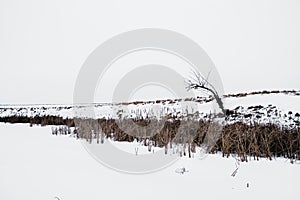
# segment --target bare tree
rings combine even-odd
[[[187,81],[187,90],[193,90],[191,89],[201,90],[205,93],[209,92],[213,96],[217,103],[224,115],[226,115],[226,111],[224,108],[224,106],[222,100],[214,86],[210,83],[209,84],[208,77],[209,77],[210,73],[208,74],[207,78],[203,77],[200,73],[193,70],[192,73],[193,74],[190,80]]]

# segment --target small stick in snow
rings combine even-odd
[[[236,168],[232,174],[231,173],[232,178],[233,176],[234,178],[237,173],[240,165],[240,162],[237,158],[236,160],[236,164],[235,162]]]
[[[238,169],[237,167],[231,175],[232,177],[236,177],[235,176],[237,173]]]

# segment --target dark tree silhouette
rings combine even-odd
[[[209,84],[208,78],[210,73],[209,73],[207,78],[204,78],[199,72],[193,71],[192,72],[193,75],[192,75],[191,79],[187,81],[187,90],[195,89],[204,91],[205,93],[209,92],[213,96],[224,115],[226,115],[226,111],[224,107],[223,102],[217,91],[214,86],[210,83]]]

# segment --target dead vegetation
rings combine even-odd
[[[72,134],[79,139],[84,139],[90,142],[104,143],[105,138],[110,138],[116,141],[126,141],[131,142],[135,140],[144,143],[145,146],[149,146],[149,152],[152,146],[165,148],[166,153],[175,146],[181,145],[183,148],[178,152],[180,156],[187,156],[191,157],[191,154],[196,151],[196,147],[208,144],[207,138],[208,130],[213,124],[212,120],[194,119],[189,120],[170,118],[162,123],[162,120],[152,119],[144,119],[77,119],[66,119],[55,116],[27,117],[21,116],[11,116],[9,117],[0,117],[0,122],[13,123],[25,123],[43,125],[58,125],[58,128],[52,128],[52,134],[56,135],[65,134]],[[248,161],[250,157],[255,159],[266,158],[272,159],[278,157],[288,158],[292,161],[300,159],[300,127],[289,128],[270,123],[268,124],[262,124],[256,123],[246,124],[242,122],[236,122],[231,124],[227,124],[223,126],[219,137],[209,150],[210,153],[222,152],[223,156],[237,155],[243,161]],[[132,126],[133,121],[137,126]],[[72,130],[68,127],[73,127]]]

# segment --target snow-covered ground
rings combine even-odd
[[[152,199],[229,199],[265,199],[280,200],[284,199],[295,200],[300,199],[299,187],[300,183],[300,165],[291,163],[286,159],[252,161],[245,163],[240,163],[239,168],[235,177],[231,176],[235,169],[237,163],[234,158],[222,158],[220,154],[210,155],[200,160],[196,154],[194,158],[182,157],[172,165],[160,171],[151,174],[137,175],[126,174],[114,171],[104,166],[91,157],[80,141],[68,136],[51,136],[51,126],[43,127],[15,124],[4,124],[0,123],[0,199],[7,200],[23,199],[27,200],[54,199],[66,200],[97,199],[137,199],[141,200]],[[183,166],[189,171],[181,175],[174,172]],[[134,149],[137,144],[123,144],[121,148]]]
[[[214,113],[214,111],[218,106],[212,102],[178,101],[166,100],[168,101],[162,101],[147,103],[109,104],[69,105],[0,105],[0,117],[13,116],[25,116],[29,117],[50,115],[55,116],[59,116],[65,118],[81,117],[102,118],[123,118],[150,117],[159,118],[171,115],[180,118],[184,118],[190,115],[197,118],[206,119],[210,117],[210,113]],[[228,97],[223,99],[225,108],[236,111],[236,115],[231,115],[227,122],[230,123],[241,121],[248,123],[252,122],[263,123],[274,123],[291,128],[299,126],[299,117],[295,117],[296,113],[300,114],[300,97],[299,93],[279,93],[277,94],[261,94],[251,95],[244,97]],[[259,106],[261,107],[257,109],[253,107]],[[204,98],[200,100],[206,100]]]

